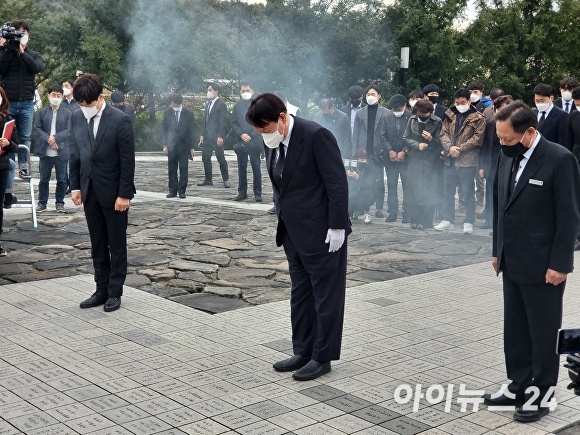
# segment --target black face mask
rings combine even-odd
[[[512,146],[505,145],[501,145],[502,152],[503,152],[505,156],[511,158],[515,158],[524,154],[528,151],[529,148],[522,144],[520,138],[520,141],[516,144]],[[523,137],[522,135],[522,140],[525,135],[525,133]]]
[[[361,101],[359,100],[350,100],[352,106],[357,107],[361,104]]]
[[[421,122],[426,123],[430,118],[430,116],[426,116],[422,117],[418,117]]]
[[[439,99],[439,97],[437,96],[428,96],[429,101],[433,104],[437,104]]]

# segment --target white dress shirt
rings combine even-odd
[[[541,137],[541,135],[538,131],[537,134],[536,138],[529,149],[523,154],[523,157],[520,162],[518,170],[516,174],[515,180],[515,184],[516,186],[523,171],[535,149]]]
[[[546,111],[544,112],[545,114],[545,118],[546,120],[549,115],[549,114],[554,106],[552,105],[554,104],[550,104],[550,105]],[[538,121],[539,121],[543,112],[538,111],[537,117]]]
[[[50,136],[54,136],[56,133],[56,127],[57,113],[58,107],[55,111],[53,108],[52,113],[51,128],[49,137]],[[54,157],[58,156],[58,151],[54,149],[52,149],[49,144],[46,155],[48,157]]]

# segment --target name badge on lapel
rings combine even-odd
[[[543,186],[543,181],[534,179],[530,179],[529,182],[529,184],[540,186]]]

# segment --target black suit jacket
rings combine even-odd
[[[218,138],[220,137],[225,140],[227,132],[228,122],[228,112],[226,104],[222,100],[218,98],[212,105],[209,116],[204,113],[204,118],[202,134],[204,138],[204,143],[216,144]]]
[[[354,154],[360,149],[367,149],[367,132],[369,115],[368,117],[368,106],[365,106],[356,113],[352,140],[353,144],[352,154]],[[374,139],[373,148],[374,156],[369,156],[369,159],[373,159],[375,162],[381,160],[384,147],[384,143],[381,135],[383,130],[383,125],[390,110],[378,104],[374,128]]]
[[[391,112],[387,114],[385,122],[382,127],[382,141],[385,147],[385,151],[384,162],[390,162],[388,155],[389,150],[390,151],[400,152],[406,150],[406,144],[403,138],[409,120],[412,114],[409,110],[405,109],[404,113],[399,119],[400,127],[398,132],[396,127],[397,117]]]
[[[285,230],[300,255],[316,255],[328,252],[328,246],[325,242],[328,229],[345,229],[347,234],[351,231],[348,219],[348,189],[346,173],[336,140],[330,131],[313,122],[294,117],[294,123],[286,156],[282,177],[282,184],[279,190],[273,185],[279,196],[279,209],[276,242],[278,246],[282,245]],[[267,148],[266,158],[268,172],[272,180],[272,163],[277,151]]]
[[[119,110],[107,104],[102,113],[95,141],[94,149],[92,149],[89,137],[88,123],[81,110],[74,111],[71,120],[70,149],[71,155],[69,165],[71,190],[81,190],[82,200],[86,201],[89,188],[89,182],[92,181],[97,201],[104,207],[113,207],[117,197],[132,199],[134,194],[135,150],[133,129],[129,117]]]
[[[190,150],[194,148],[195,140],[195,121],[193,112],[185,108],[182,108],[178,124],[174,109],[170,107],[164,111],[162,134],[162,146],[168,148],[168,155],[175,156],[182,154],[189,154]]]
[[[570,145],[567,139],[569,122],[569,115],[563,110],[554,106],[550,111],[543,124],[538,130],[546,140],[557,143],[570,149]],[[538,113],[537,109],[533,109],[536,116]]]
[[[42,157],[46,156],[49,146],[47,141],[50,136],[53,113],[52,107],[48,106],[43,108],[35,114],[34,125],[34,131],[36,140],[35,145],[35,155]],[[68,142],[71,116],[71,112],[60,105],[57,111],[55,140],[58,146],[58,157],[64,161],[69,159],[69,151]]]
[[[557,98],[559,99],[554,100],[553,104],[557,107],[564,110],[564,104],[562,98]],[[574,103],[574,99],[570,101],[571,106],[569,114],[570,114],[575,111],[578,111]]]
[[[580,163],[580,112],[576,110],[570,113],[570,121],[569,126],[568,141],[571,145],[573,154],[574,154]]]
[[[435,108],[434,113],[434,115],[440,118],[442,122],[448,119],[446,113],[448,109],[448,107],[446,107],[438,103]]]
[[[505,265],[505,271],[511,279],[519,284],[534,283],[545,283],[545,275],[548,268],[563,273],[568,273],[573,271],[574,247],[580,222],[580,174],[576,158],[566,149],[541,137],[525,167],[511,196],[509,194],[513,160],[500,151],[494,189],[493,244],[493,256],[498,258],[498,265]]]

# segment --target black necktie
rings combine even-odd
[[[179,111],[175,111],[176,122],[178,123],[179,121]]]
[[[571,103],[567,102],[565,104],[565,111],[569,113],[569,108],[570,104]]]
[[[285,156],[284,144],[280,143],[278,150],[278,159],[274,167],[273,172],[273,180],[279,192],[282,185],[282,173],[284,168]]]
[[[91,151],[95,150],[94,149],[95,143],[94,124],[94,119],[96,116],[96,115],[92,117],[91,117],[89,121],[88,126],[89,139],[91,147]]]
[[[543,111],[541,112],[541,116],[538,123],[538,131],[540,131],[544,123],[546,118],[545,117],[546,113],[547,112]]]
[[[523,154],[514,158],[514,159],[512,167],[512,171],[510,181],[509,191],[510,195],[512,194],[516,184],[516,177],[519,170],[520,164],[520,163],[524,157]]]
[[[206,122],[209,117],[211,105],[212,105],[212,101],[210,101],[206,103]]]

